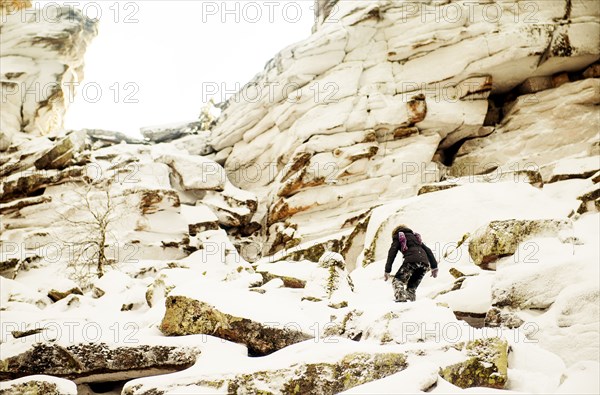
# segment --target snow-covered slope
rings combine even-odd
[[[458,2],[316,1],[318,19],[312,36],[283,50],[254,81],[254,86],[272,86],[274,97],[244,101],[244,91],[224,105],[223,113],[212,131],[191,128],[189,123],[159,131],[160,142],[129,139],[119,133],[95,130],[67,131],[46,122],[47,97],[20,104],[35,110],[23,120],[13,106],[2,112],[0,172],[0,392],[78,393],[168,394],[293,393],[311,394],[438,393],[599,393],[600,258],[599,63],[598,27],[600,12],[594,1],[532,1],[533,17],[522,2],[495,1],[469,6]],[[75,71],[96,28],[78,16],[50,27],[20,20],[19,12],[11,9],[2,26],[2,73],[8,48],[24,49],[13,33],[24,30],[28,37],[62,37],[74,28],[80,32],[61,44],[65,53],[50,48],[29,53],[47,60],[29,74],[5,76],[34,81],[67,78],[53,69],[58,64]],[[439,277],[424,276],[415,302],[397,303],[382,274],[394,227],[402,223],[416,229],[438,257]],[[458,8],[472,17],[436,22],[426,18]],[[15,70],[25,70],[30,60],[10,58]],[[502,11],[500,19],[481,16],[492,6]]]

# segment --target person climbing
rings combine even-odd
[[[389,250],[385,268],[384,281],[389,279],[393,263],[399,250],[403,255],[403,263],[393,278],[392,283],[396,302],[416,301],[416,290],[427,271],[431,270],[431,276],[437,278],[438,269],[437,262],[430,248],[423,243],[420,235],[402,224],[394,229],[392,236],[392,243]]]

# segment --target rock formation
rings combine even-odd
[[[313,34],[281,51],[239,93],[218,106],[222,114],[215,120],[210,104],[197,119],[143,130],[144,140],[113,131],[90,129],[70,131],[61,128],[65,110],[83,76],[83,57],[97,25],[71,6],[43,10],[27,1],[0,1],[2,111],[0,115],[0,381],[0,392],[76,393],[75,383],[123,386],[123,394],[208,393],[382,393],[394,388],[419,391],[457,392],[459,388],[488,387],[532,394],[579,390],[582,382],[592,394],[599,365],[598,200],[600,11],[595,0],[431,2],[316,0]],[[393,229],[400,223],[416,229],[439,260],[439,277],[424,276],[414,303],[394,303],[390,286],[382,278]]]

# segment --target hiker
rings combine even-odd
[[[423,243],[419,234],[414,232],[402,224],[401,226],[396,227],[392,234],[392,243],[388,253],[384,277],[385,282],[389,279],[393,263],[399,250],[403,255],[403,263],[395,275],[392,284],[396,302],[416,301],[416,290],[427,271],[431,268],[431,276],[436,278],[438,271],[437,262],[430,248]]]

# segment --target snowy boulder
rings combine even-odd
[[[319,267],[312,272],[305,288],[303,299],[311,301],[318,301],[327,300],[329,307],[339,308],[348,306],[348,301],[353,292],[354,288],[351,278],[345,267],[345,261],[341,255],[330,251],[326,251],[319,260]]]
[[[422,300],[410,304],[398,303],[392,306],[386,305],[379,307],[373,307],[363,310],[352,310],[347,313],[334,317],[331,324],[326,328],[325,334],[329,336],[340,336],[355,340],[375,342],[384,345],[430,342],[445,344],[453,344],[460,341],[462,337],[456,337],[452,338],[443,336],[440,328],[447,328],[458,329],[461,336],[468,326],[459,323],[450,309],[438,306],[432,300]]]
[[[70,295],[83,295],[83,293],[81,289],[77,286],[64,290],[51,289],[48,293],[48,297],[54,302],[56,302],[65,298]]]
[[[258,393],[263,388],[270,388],[267,393],[271,394],[282,393],[314,395],[321,394],[335,394],[364,383],[380,379],[399,372],[406,368],[406,355],[399,353],[383,353],[377,354],[356,353],[347,355],[335,363],[313,363],[299,364],[288,368],[238,375],[228,383],[228,393]]]
[[[598,157],[594,155],[594,156],[572,159],[566,159],[559,162],[556,165],[552,166],[552,170],[549,176],[549,183],[567,180],[576,178],[581,179],[589,178],[590,177],[600,170],[600,164],[598,161]]]
[[[490,338],[488,339],[479,339],[469,342],[466,346],[466,351],[468,359],[462,362],[440,369],[440,376],[451,383],[461,388],[482,387],[504,389],[507,381],[508,355],[508,342],[499,338]]]
[[[595,277],[591,274],[562,291],[548,310],[542,315],[529,320],[532,324],[528,325],[527,337],[531,340],[536,342],[542,347],[560,356],[568,366],[583,361],[593,361],[600,362],[600,340],[597,333],[600,322],[600,293],[598,281],[598,275],[596,271]]]
[[[152,345],[118,346],[102,343],[76,343],[64,346],[54,343],[33,343],[27,350],[15,355],[5,356],[0,360],[0,379],[4,380],[37,374],[50,375],[73,380],[78,383],[91,382],[116,381],[181,370],[190,367],[195,363],[199,350],[189,347],[184,347]]]
[[[283,281],[283,286],[290,288],[304,288],[307,282],[311,277],[312,272],[317,269],[317,265],[311,262],[294,262],[280,261],[282,262],[270,263],[262,263],[257,266],[256,271],[263,276],[265,283],[274,279],[279,279]]]
[[[173,190],[142,189],[144,190],[136,190],[135,193],[139,195],[140,200],[139,205],[140,212],[143,214],[152,214],[161,211],[180,207],[180,200],[178,194]]]
[[[4,382],[0,383],[0,393],[3,395],[23,395],[21,394],[34,395],[40,394],[49,395],[77,395],[77,387],[75,383],[69,380],[45,375],[33,375],[14,380]]]
[[[173,175],[184,190],[189,191],[205,191],[210,190],[223,191],[227,180],[226,172],[220,165],[213,161],[204,157],[188,155],[189,154],[179,151],[169,151],[162,152],[159,151],[155,158],[155,161],[169,165],[173,171]]]
[[[521,326],[524,322],[519,316],[513,313],[509,312],[504,312],[496,307],[492,307],[486,314],[484,321],[484,326],[489,327],[505,327],[511,329],[517,328]]]
[[[589,263],[585,262],[548,262],[519,265],[514,265],[497,272],[492,283],[492,304],[497,307],[507,307],[523,309],[546,309],[552,305],[562,290],[571,285],[584,281],[597,273],[590,269]]]
[[[475,231],[471,236],[468,249],[470,256],[476,265],[480,266],[487,269],[494,269],[496,260],[503,257],[513,255],[517,249],[519,244],[526,240],[536,236],[547,235],[557,235],[561,231],[568,228],[569,222],[562,220],[504,220],[502,221],[493,221]]]
[[[266,395],[285,394],[333,395],[362,384],[381,379],[402,371],[408,366],[407,356],[403,353],[371,345],[362,346],[358,343],[343,339],[335,339],[338,341],[325,343],[308,341],[291,346],[265,357],[251,358],[244,356],[241,362],[245,368],[238,368],[240,355],[230,355],[221,369],[213,369],[210,364],[198,364],[188,371],[186,375],[175,376],[172,380],[165,380],[149,378],[136,380],[126,384],[122,393],[126,395],[156,395],[196,393],[201,390],[211,394],[262,394]],[[220,354],[214,354],[217,359]]]
[[[171,336],[175,335],[179,336],[194,334],[210,334],[234,342],[246,344],[249,352],[254,355],[265,355],[285,347],[308,339],[313,337],[299,330],[293,325],[287,325],[282,328],[248,318],[227,313],[208,303],[183,296],[175,295],[169,295],[165,301],[166,311],[159,329],[166,335]],[[247,297],[243,302],[247,304],[251,298]],[[247,292],[251,295],[261,296],[263,295]],[[272,320],[276,321],[277,316],[275,314]]]

